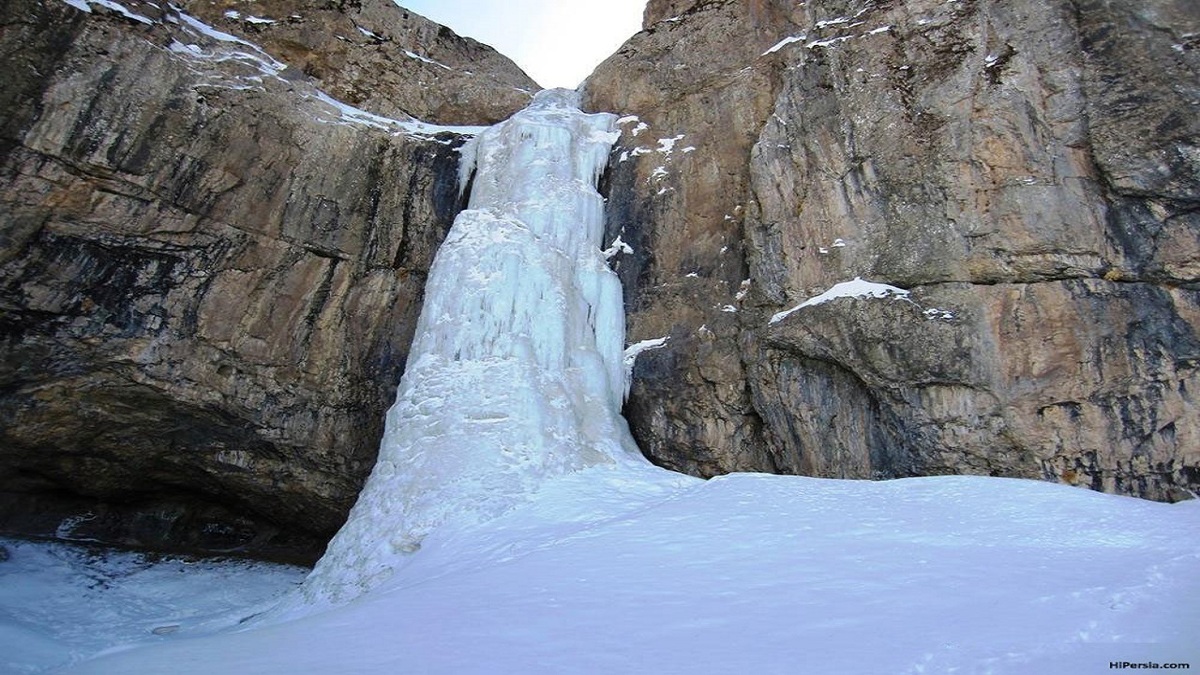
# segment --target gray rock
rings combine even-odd
[[[1157,499],[1184,499],[1200,480],[1196,386],[1200,169],[1193,156],[1200,138],[1200,58],[1196,48],[1200,11],[1184,2],[816,2],[650,2],[645,27],[586,81],[589,106],[638,116],[650,129],[623,139],[627,154],[648,134],[684,137],[696,149],[685,157],[642,152],[617,164],[610,181],[610,226],[639,250],[618,259],[628,290],[633,340],[672,334],[667,347],[641,357],[628,409],[635,435],[657,462],[707,475],[743,469],[857,477],[966,473],[1042,478]],[[844,298],[799,311],[773,325],[768,318],[855,276],[912,289],[911,302]]]
[[[456,135],[411,137],[384,123],[355,121],[318,97],[317,80],[276,76],[272,58],[230,38],[214,39],[144,2],[122,3],[153,25],[96,6],[90,15],[57,1],[14,0],[0,8],[6,86],[0,94],[0,438],[0,530],[53,535],[71,515],[90,511],[95,517],[74,524],[70,537],[166,549],[238,553],[312,561],[341,523],[375,458],[385,410],[392,401],[419,310],[425,272],[458,207]],[[484,77],[499,57],[486,48],[447,35],[412,16],[397,25],[439,38],[431,53],[454,46],[487,82],[471,96],[492,99],[483,111],[470,99],[441,118],[481,124],[523,106],[523,96],[505,97],[522,75],[511,63]],[[332,23],[365,19],[395,5],[378,1],[346,13],[314,10],[303,23],[313,44],[323,44],[315,14]],[[422,106],[396,95],[396,110]],[[404,56],[403,71],[420,62]],[[357,86],[374,85],[361,72]]]

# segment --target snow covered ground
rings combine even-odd
[[[277,597],[297,587],[309,570],[299,567],[233,560],[190,560],[54,543],[42,543],[0,538],[0,545],[8,555],[0,554],[0,674],[45,672],[95,654],[114,645],[161,640],[178,631],[195,634],[225,629],[257,606],[267,607]]]
[[[57,554],[23,543],[0,568],[0,609],[6,625],[0,645],[12,672],[38,672],[19,664],[48,664],[34,647],[67,645],[78,656],[108,645],[131,645],[69,669],[71,673],[137,674],[630,673],[1105,673],[1111,662],[1187,662],[1200,669],[1200,501],[1168,505],[1032,481],[973,477],[943,477],[867,482],[742,474],[704,482],[653,468],[599,466],[553,480],[530,502],[487,524],[436,531],[391,581],[343,607],[305,617],[239,620],[262,609],[256,602],[295,582],[296,574],[251,567],[210,565],[145,570],[115,583],[94,585],[95,571],[81,568],[62,578],[21,560],[41,560],[54,569]],[[198,620],[220,603],[247,605],[220,619]],[[151,628],[177,624],[178,631],[154,636]],[[81,621],[74,635],[61,627]],[[222,624],[227,632],[200,635]]]

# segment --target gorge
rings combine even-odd
[[[584,110],[616,112],[621,133],[602,183],[608,222],[600,244],[623,283],[629,344],[657,341],[635,360],[626,412],[634,439],[655,463],[702,477],[747,470],[863,479],[962,473],[1042,479],[1171,502],[1196,489],[1197,227],[1197,16],[1188,2],[828,2],[649,2],[643,30],[596,70],[581,90]],[[225,15],[237,3],[74,3],[21,1],[6,3],[3,157],[3,371],[0,375],[0,519],[4,531],[176,550],[226,552],[312,562],[343,521],[376,457],[386,410],[409,354],[433,253],[460,209],[457,148],[477,130],[442,125],[491,125],[523,107],[538,87],[498,54],[387,3],[258,2],[259,24]],[[847,296],[770,319],[856,277],[902,289],[909,301]]]
[[[1183,2],[1095,2],[651,0],[641,30],[576,90],[540,89],[503,57],[384,0],[220,0],[162,5],[146,0],[19,0],[0,8],[1,41],[14,85],[3,90],[0,259],[0,533],[150,549],[147,558],[0,540],[0,669],[83,673],[706,672],[1093,672],[1119,659],[1195,661],[1200,527],[1195,412],[1197,214],[1197,12]],[[307,576],[239,563],[156,557],[166,551],[318,562]],[[211,599],[229,581],[244,597]]]

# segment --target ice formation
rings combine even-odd
[[[527,499],[545,479],[597,464],[643,461],[620,414],[624,385],[623,363],[624,319],[620,281],[606,265],[602,252],[603,202],[595,187],[617,133],[614,114],[582,114],[575,91],[556,89],[539,92],[527,109],[480,133],[464,146],[460,181],[471,189],[469,205],[456,219],[431,268],[422,315],[394,406],[389,411],[377,464],[348,519],[301,591],[310,604],[341,603],[386,580],[432,529],[451,522],[470,523],[491,519]]]

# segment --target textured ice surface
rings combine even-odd
[[[192,637],[226,629],[293,588],[305,577],[306,568],[236,560],[195,560],[57,543],[37,542],[0,538],[0,645],[0,673],[11,674],[45,672],[92,656],[120,644],[142,642],[153,644],[179,632]]]
[[[624,318],[620,283],[602,256],[603,202],[595,187],[616,136],[614,115],[580,113],[577,93],[562,89],[539,92],[527,109],[480,133],[463,148],[462,183],[472,185],[469,206],[455,221],[432,266],[417,332],[394,406],[389,410],[378,462],[346,524],[332,542],[304,588],[305,601],[317,605],[347,601],[390,577],[429,532],[447,522],[472,523],[494,518],[527,499],[545,479],[598,464],[642,461],[620,412],[624,387]]]

